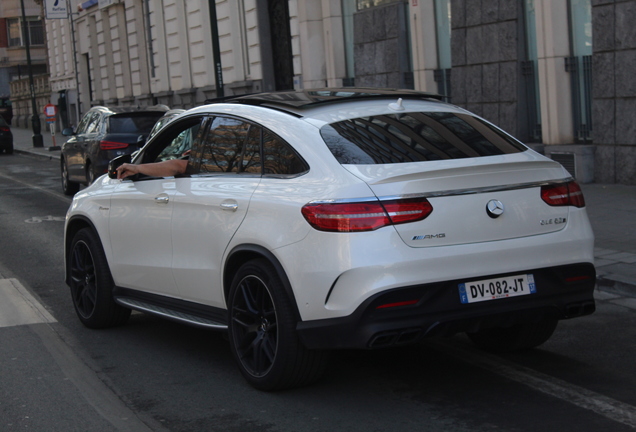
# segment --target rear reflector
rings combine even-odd
[[[413,305],[418,303],[418,300],[411,300],[407,301],[404,301],[392,303],[384,304],[377,307],[375,308],[378,309],[383,309],[396,307]]]
[[[414,199],[402,199],[387,201],[379,201],[343,203],[319,203],[315,204],[309,203],[302,208],[302,213],[306,220],[317,230],[335,232],[350,232],[371,231],[388,225],[412,222],[425,219],[433,210],[431,204],[424,198],[416,198]]]
[[[116,142],[110,141],[106,141],[102,140],[104,141],[100,141],[100,149],[103,150],[109,150],[122,149],[127,148],[129,144],[127,143]]]
[[[551,206],[573,206],[581,208],[585,206],[585,202],[584,197],[579,185],[573,181],[554,185],[542,186],[541,191],[541,197],[544,202]]]

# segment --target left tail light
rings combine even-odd
[[[351,232],[372,231],[385,226],[413,222],[425,219],[433,210],[431,205],[426,198],[415,198],[413,199],[400,199],[385,201],[352,202],[340,203],[309,203],[302,208],[302,214],[312,227],[320,231],[339,232]]]
[[[8,127],[0,127],[0,131],[3,132],[10,132],[10,128]]]
[[[130,145],[127,143],[123,143],[119,142],[109,141],[102,140],[101,142],[100,140],[100,149],[103,150],[110,150],[123,149],[128,147]]]
[[[580,208],[585,207],[585,202],[582,190],[578,184],[574,181],[552,185],[542,186],[541,191],[541,197],[544,202],[551,206],[572,206]]]

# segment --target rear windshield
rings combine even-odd
[[[443,112],[391,114],[360,118],[337,122],[321,127],[321,134],[328,147],[339,162],[343,164],[384,164],[481,157],[521,152],[526,150],[525,146],[479,119],[469,115]]]
[[[163,113],[158,111],[156,114],[136,114],[116,115],[109,117],[109,133],[125,133],[148,134],[158,119],[162,117]]]

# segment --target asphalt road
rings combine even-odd
[[[68,289],[63,281],[63,218],[71,200],[60,193],[58,160],[49,161],[18,155],[0,157],[0,302],[7,302],[7,292],[16,292],[35,304],[39,319],[17,325],[0,326],[0,431],[143,431],[495,431],[633,431],[636,427],[636,310],[606,302],[600,292],[595,315],[560,323],[553,338],[537,350],[502,356],[477,351],[464,336],[431,341],[421,345],[394,350],[336,352],[326,377],[311,387],[277,393],[262,393],[244,383],[222,335],[135,313],[126,326],[97,332],[83,327],[75,316]]]

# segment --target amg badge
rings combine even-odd
[[[414,240],[419,240],[434,239],[438,239],[445,238],[446,234],[444,233],[438,233],[440,234],[428,235],[421,235],[415,236],[411,239]]]

